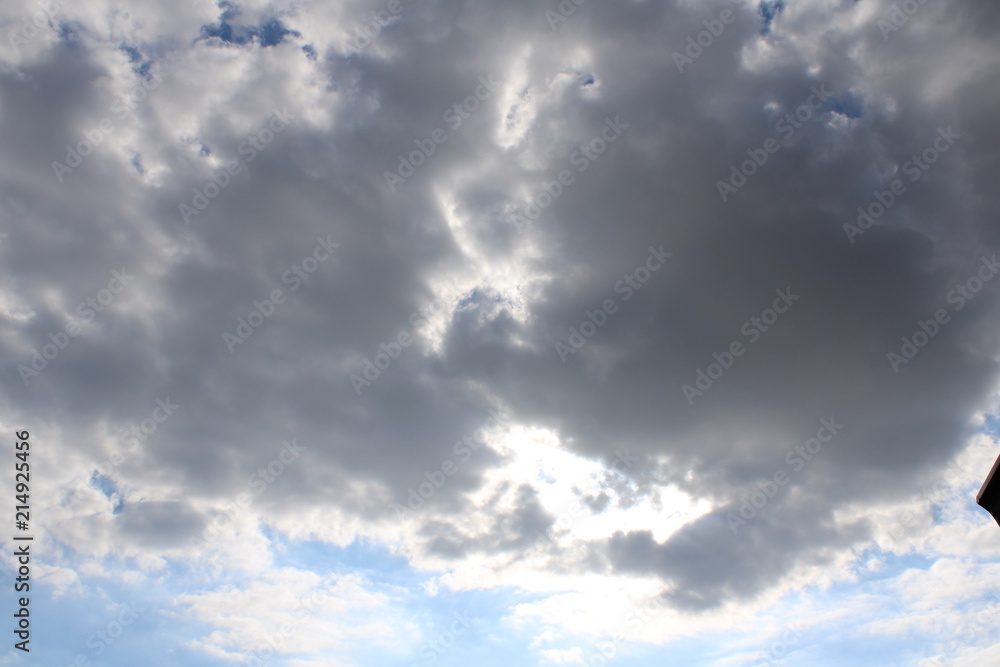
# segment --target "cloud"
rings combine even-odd
[[[655,600],[665,615],[729,622],[842,565],[887,535],[878,511],[911,497],[980,435],[998,394],[996,281],[960,300],[950,297],[996,255],[996,26],[1000,11],[992,1],[927,3],[886,37],[879,27],[895,3],[804,0],[786,3],[583,3],[553,29],[544,6],[527,2],[405,2],[377,27],[378,3],[137,4],[125,14],[100,1],[61,6],[28,36],[0,40],[0,228],[0,351],[9,361],[2,399],[7,422],[51,435],[46,457],[55,470],[35,509],[50,522],[51,539],[85,559],[138,558],[150,569],[211,556],[212,567],[264,572],[273,565],[274,534],[339,545],[367,538],[406,554],[411,567],[444,572],[441,585],[464,591],[511,586],[550,596],[579,585],[589,603],[619,586],[624,606]],[[122,448],[120,432],[144,420],[166,395],[182,406],[113,468],[115,495],[72,485]],[[189,541],[226,515],[292,439],[307,449],[202,548]],[[218,657],[250,649],[248,625],[227,616],[222,634],[198,645]],[[90,318],[77,310],[124,267],[136,278]],[[787,480],[738,528],[729,519],[780,471]],[[680,72],[673,54],[707,29],[713,37]],[[843,431],[805,459],[822,418],[843,423]],[[945,554],[951,533],[932,516],[924,547]],[[5,7],[7,30],[20,30],[33,5]],[[224,595],[211,590],[185,599],[202,611]],[[922,346],[914,342],[942,308],[948,316]],[[319,241],[336,250],[301,273]],[[717,36],[707,24],[726,8],[734,17]],[[560,645],[543,654],[556,663],[578,656]],[[974,530],[976,546],[995,555],[994,539]],[[860,208],[879,220],[853,234]],[[587,343],[561,354],[576,329]],[[384,174],[403,169],[409,174],[390,188]],[[646,262],[653,250],[668,256],[655,271]],[[254,331],[233,345],[242,318]],[[374,620],[369,636],[393,643]],[[942,132],[954,141],[929,154]],[[57,333],[78,327],[64,348]],[[493,409],[504,423],[484,427]]]

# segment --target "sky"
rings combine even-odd
[[[6,1],[0,10],[0,422],[11,444],[0,486],[15,514],[15,442],[29,442],[30,521],[0,539],[4,626],[0,665],[312,667],[510,666],[732,667],[799,666],[974,667],[1000,665],[1000,527],[974,500],[1000,449],[1000,279],[999,4],[992,0],[518,0]],[[16,626],[19,534],[30,541],[30,643],[17,648]]]

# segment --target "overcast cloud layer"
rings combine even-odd
[[[7,432],[31,431],[34,546],[32,654],[4,646],[2,664],[197,665],[710,665],[995,665],[1000,657],[1000,531],[973,500],[996,455],[998,381],[1000,6],[994,0],[576,1],[113,2],[5,3],[0,16],[0,348],[6,363],[0,417]],[[6,588],[17,565],[6,542]]]

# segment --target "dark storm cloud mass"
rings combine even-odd
[[[245,488],[248,473],[275,457],[291,436],[308,447],[307,464],[288,467],[267,501],[281,511],[310,504],[335,507],[372,521],[395,519],[389,508],[503,404],[514,422],[553,428],[578,454],[610,461],[620,445],[641,456],[630,472],[642,494],[669,482],[716,507],[658,545],[649,531],[622,532],[589,546],[606,571],[659,575],[668,600],[683,609],[704,609],[766,590],[796,566],[821,561],[865,538],[865,523],[838,523],[835,509],[911,494],[925,472],[957,452],[997,381],[995,281],[959,310],[946,297],[997,252],[997,90],[995,2],[947,2],[911,20],[929,30],[931,12],[949,17],[932,41],[911,25],[883,39],[876,24],[892,3],[828,3],[838,20],[877,4],[858,25],[769,5],[770,31],[757,11],[745,11],[681,73],[672,55],[727,5],[585,3],[552,31],[542,4],[414,3],[366,49],[350,54],[316,46],[317,60],[296,54],[329,94],[330,129],[312,121],[272,53],[313,40],[299,25],[265,50],[243,44],[256,96],[231,99],[173,75],[138,110],[140,141],[165,169],[162,181],[145,183],[121,154],[99,149],[60,184],[50,166],[106,114],[111,98],[98,87],[108,63],[65,43],[0,76],[4,280],[35,317],[4,316],[0,344],[10,365],[3,407],[76,433],[75,451],[99,457],[102,423],[126,425],[148,416],[157,399],[168,395],[182,406],[141,451],[146,467],[180,477],[190,497],[228,500]],[[476,537],[452,523],[497,457],[476,456],[428,504],[442,512],[423,526],[429,552],[444,557],[525,547],[551,521],[527,485],[518,491],[522,507]],[[740,535],[733,535],[725,517],[831,416],[845,426]],[[66,323],[78,303],[97,293],[124,266],[136,280],[26,387],[16,369]],[[245,159],[238,147],[285,106],[293,120],[187,225],[179,210],[212,173],[206,155],[188,150],[197,141],[221,161]],[[383,174],[392,170],[490,75],[504,83],[393,193]],[[150,502],[126,506],[117,519],[120,531],[159,546],[201,524],[190,511]],[[444,276],[470,281],[465,306],[451,317],[438,354],[407,319],[435,299],[431,285]],[[359,396],[348,379],[403,329],[418,338]],[[894,372],[885,356],[943,307],[951,318],[913,360]],[[843,228],[897,177],[908,189],[876,225],[851,241]],[[582,348],[561,364],[556,345],[609,297],[620,307]],[[278,287],[288,299],[230,354],[222,338]],[[515,214],[564,168],[575,178],[527,230],[517,228]],[[725,202],[716,183],[773,137],[781,147]],[[511,296],[483,286],[481,276],[512,265],[514,281],[549,278],[522,296],[527,318],[515,314]],[[691,404],[681,390],[738,340],[746,352]],[[294,293],[281,278],[327,236],[340,245]],[[949,127],[961,137],[914,182],[901,169]],[[614,286],[646,262],[650,246],[673,254],[627,302]],[[573,155],[605,129],[610,118],[628,127],[580,172]],[[798,299],[752,342],[743,326],[775,303],[777,289]],[[820,87],[831,96],[788,136],[775,125]],[[498,146],[498,127],[523,127],[528,133],[510,149]],[[167,106],[178,100],[201,115],[177,128]],[[441,193],[452,196],[462,231],[449,227]],[[372,483],[370,495],[358,495],[351,481]],[[252,119],[248,130],[231,120],[237,111]],[[759,69],[740,60],[768,57]]]

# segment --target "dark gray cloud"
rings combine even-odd
[[[157,399],[168,395],[182,406],[143,446],[130,482],[140,486],[166,474],[197,501],[227,501],[246,489],[246,475],[279,454],[282,440],[294,437],[309,448],[303,465],[289,465],[265,500],[279,514],[304,505],[333,508],[373,524],[396,519],[389,508],[487,420],[489,407],[505,405],[513,423],[553,429],[572,452],[610,462],[621,445],[640,456],[629,472],[639,497],[669,483],[716,508],[658,544],[647,529],[592,541],[590,567],[662,577],[666,599],[683,609],[705,609],[766,591],[796,566],[828,558],[870,535],[864,523],[838,523],[836,509],[911,494],[921,474],[951,457],[970,435],[970,416],[989,405],[997,382],[995,282],[957,311],[947,294],[997,251],[995,182],[997,178],[995,3],[942,3],[884,40],[876,24],[891,2],[788,5],[764,38],[760,14],[739,9],[736,20],[681,74],[671,55],[727,5],[584,4],[553,32],[537,3],[442,3],[411,6],[365,50],[350,53],[325,31],[288,19],[284,41],[263,48],[196,42],[184,53],[144,44],[173,74],[60,184],[50,166],[105,116],[116,95],[104,82],[125,62],[63,43],[0,73],[0,186],[3,190],[3,277],[10,290],[0,340],[8,365],[3,410],[84,434],[72,447],[85,458],[107,450],[97,425],[127,426],[148,416]],[[486,452],[470,459],[430,501],[421,534],[428,553],[445,558],[529,548],[552,520],[530,484],[518,485],[519,510],[499,512],[482,535],[458,527],[476,491],[501,458]],[[846,427],[756,518],[746,535],[733,535],[724,518],[759,481],[788,466],[783,457],[832,415]],[[136,280],[26,387],[16,370],[123,266]],[[129,505],[115,520],[123,534],[161,548],[202,521],[191,510],[152,502]],[[247,140],[285,107],[294,117],[188,225],[178,211]],[[952,318],[912,361],[894,373],[885,356],[943,307]],[[898,177],[908,188],[877,225],[851,242],[843,227]],[[555,346],[608,298],[619,308],[585,345],[562,364]],[[349,379],[404,329],[417,338],[358,396]],[[288,298],[231,355],[222,338],[276,288]],[[383,176],[439,127],[448,137],[394,193]],[[463,285],[440,331],[408,321],[435,300],[435,286],[447,277]],[[781,148],[724,202],[716,183],[773,137]],[[691,405],[681,390],[736,340],[747,350]],[[574,179],[526,231],[514,224],[515,215],[565,168]],[[950,126],[961,138],[912,182],[903,166]],[[328,236],[340,247],[295,291],[282,278]],[[628,301],[614,286],[645,263],[651,246],[673,254]],[[444,118],[490,75],[503,84],[455,130]],[[774,304],[776,290],[789,290],[799,299],[753,342],[742,327]],[[789,135],[775,126],[808,100],[813,86],[825,86],[832,97]],[[616,118],[629,126],[580,172],[579,151]],[[949,16],[937,41],[922,34],[941,11]],[[246,88],[223,85],[237,73]],[[35,314],[19,320],[14,304]]]
[[[187,504],[180,502],[170,502],[150,501],[127,505],[120,513],[116,525],[119,539],[127,543],[136,542],[144,546],[160,549],[169,549],[201,532],[204,526],[202,518]]]

